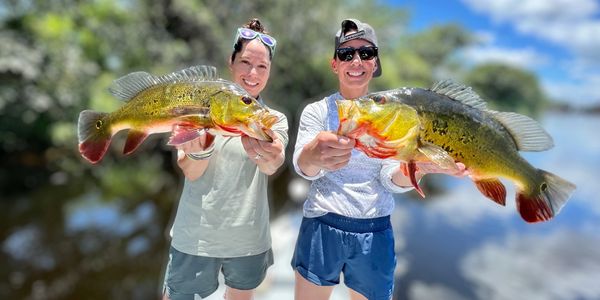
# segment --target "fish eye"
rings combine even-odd
[[[546,191],[548,187],[546,183],[542,183],[540,187],[541,189],[541,191]]]
[[[249,105],[253,102],[252,99],[252,98],[244,96],[243,98],[242,96],[242,99],[243,103]]]
[[[386,103],[386,98],[385,96],[377,95],[373,97],[373,101],[379,104],[383,104]]]
[[[97,120],[95,125],[96,129],[100,129],[101,128],[103,124],[102,120]]]

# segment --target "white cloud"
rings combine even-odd
[[[549,95],[557,99],[569,100],[576,105],[587,105],[600,102],[600,91],[596,87],[600,81],[600,20],[598,16],[600,12],[600,4],[595,0],[497,0],[493,1],[483,0],[462,0],[464,4],[476,12],[490,17],[494,22],[511,26],[518,32],[524,35],[537,38],[568,50],[574,56],[566,61],[553,61],[559,71],[564,73],[565,80],[559,81],[555,79],[553,81],[545,80],[544,86]],[[497,57],[498,49],[488,48],[470,50],[480,57]],[[524,61],[535,52],[529,51],[508,50],[507,54],[516,54],[514,61]]]
[[[523,67],[531,69],[539,65],[546,64],[548,60],[545,55],[538,52],[531,48],[518,49],[497,47],[490,45],[480,46],[470,47],[462,51],[461,55],[467,60],[477,64],[491,62],[499,62],[518,67]]]
[[[597,246],[600,242],[598,235],[592,232],[583,232],[559,231],[546,236],[527,236],[511,235],[505,241],[498,243],[490,242],[467,254],[461,263],[461,268],[465,277],[475,285],[474,289],[480,299],[528,299],[532,300],[573,299],[600,299],[600,287],[597,283],[597,276],[600,272],[600,251],[597,251]]]
[[[456,300],[460,300],[467,299],[448,287],[441,285],[432,284],[428,284],[424,282],[419,281],[415,281],[410,285],[409,290],[409,294],[408,298],[412,300],[426,300],[433,299]]]

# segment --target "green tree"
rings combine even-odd
[[[517,68],[501,64],[491,63],[474,67],[465,77],[465,83],[470,86],[479,93],[481,97],[489,103],[491,108],[503,111],[512,111],[522,113],[530,116],[534,116],[541,112],[549,102],[542,90],[536,77],[533,73]]]

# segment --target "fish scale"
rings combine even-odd
[[[131,154],[150,134],[170,132],[169,145],[179,145],[190,141],[200,136],[204,130],[214,134],[233,136],[247,135],[260,140],[271,141],[272,139],[267,132],[278,119],[265,106],[235,83],[218,78],[214,66],[195,66],[159,77],[143,72],[134,72],[117,79],[109,89],[112,94],[125,101],[124,105],[112,113],[107,113],[85,110],[80,113],[78,123],[79,150],[83,157],[92,163],[98,163],[106,152],[114,135],[121,130],[129,130],[123,151],[124,154]]]
[[[337,101],[340,124],[338,134],[357,139],[357,148],[371,157],[397,159],[406,164],[411,182],[419,193],[424,196],[417,182],[415,174],[419,163],[434,163],[442,169],[457,170],[456,162],[464,164],[476,186],[484,196],[500,204],[505,205],[506,190],[499,178],[506,178],[515,184],[517,207],[523,219],[528,222],[537,222],[549,220],[559,212],[575,189],[575,185],[554,174],[535,168],[520,155],[519,151],[545,151],[553,146],[552,138],[533,120],[525,116],[508,112],[499,112],[488,109],[484,101],[469,87],[448,81],[437,82],[432,89],[404,88],[374,93],[355,99]],[[360,141],[372,141],[366,145]]]

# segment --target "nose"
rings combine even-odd
[[[256,67],[252,66],[250,66],[250,68],[248,72],[249,75],[257,75],[258,73],[258,69]]]
[[[352,65],[361,65],[362,63],[362,61],[359,54],[358,55],[358,51],[355,51],[354,55],[353,53],[352,62],[351,60]]]

